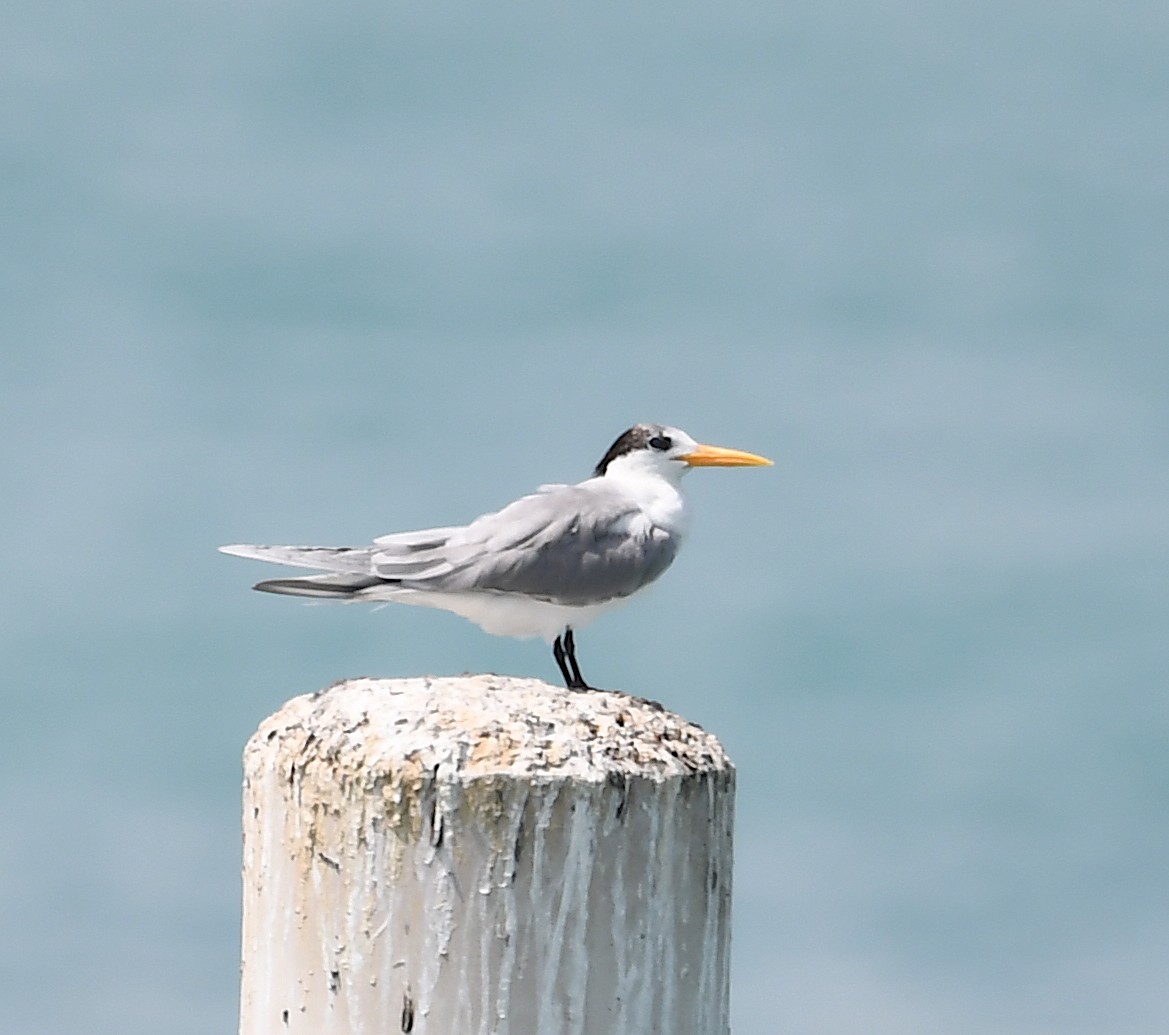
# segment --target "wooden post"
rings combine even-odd
[[[728,1035],[734,769],[715,737],[651,702],[608,691],[572,692],[529,679],[471,676],[439,679],[351,680],[291,701],[261,725],[245,750],[243,954],[240,1033],[246,1035]]]

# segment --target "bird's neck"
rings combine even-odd
[[[653,525],[674,535],[684,535],[688,528],[688,516],[685,498],[680,485],[656,472],[641,470],[624,471],[618,470],[607,473],[605,478],[638,506]]]

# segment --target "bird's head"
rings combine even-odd
[[[675,483],[692,467],[703,466],[735,467],[740,466],[769,466],[773,462],[760,456],[738,450],[700,444],[685,432],[677,428],[658,424],[638,424],[624,432],[611,446],[594,471],[595,477],[613,474],[654,473]]]

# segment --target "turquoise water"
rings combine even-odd
[[[250,731],[285,699],[348,675],[483,671],[555,676],[544,645],[495,639],[445,613],[312,607],[247,592],[260,567],[214,554],[223,541],[355,542],[395,529],[463,520],[545,482],[583,478],[618,431],[640,419],[674,422],[701,439],[772,455],[775,469],[691,475],[696,530],[676,566],[650,594],[583,633],[579,652],[590,680],[656,698],[721,734],[740,768],[734,987],[736,1032],[1029,1035],[1169,1031],[1169,463],[1168,10],[1157,4],[841,3],[700,5],[139,3],[30,5],[3,15],[0,422],[6,591],[0,599],[5,749],[0,759],[0,1030],[24,1033],[199,1033],[234,1030],[238,976],[239,752]]]

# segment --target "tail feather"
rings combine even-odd
[[[334,573],[298,578],[265,580],[253,586],[255,590],[276,594],[339,600],[352,599],[360,595],[363,590],[379,585],[384,586],[387,582],[374,576]]]

